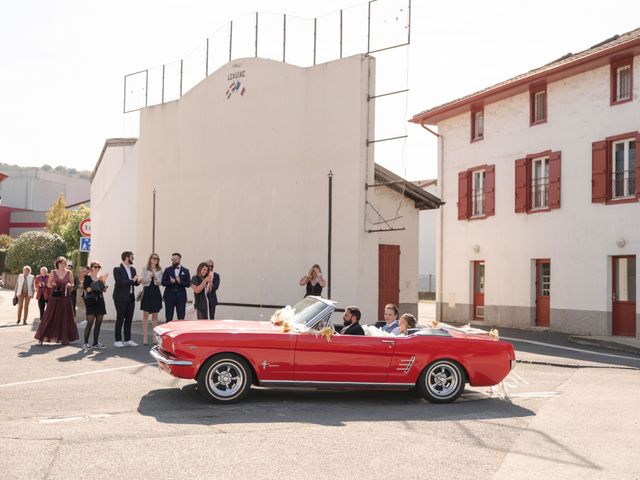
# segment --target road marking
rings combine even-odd
[[[508,341],[526,343],[541,346],[572,351],[583,353],[585,353],[613,358],[633,360],[640,361],[640,358],[636,357],[627,356],[612,354],[598,352],[582,349],[570,347],[556,345],[540,342],[507,337],[500,337],[501,340],[506,340]]]
[[[18,382],[11,383],[5,384],[0,384],[0,388],[23,385],[32,384],[64,379],[72,378],[82,376],[102,373],[133,368],[139,368],[143,366],[157,365],[154,361],[153,363],[149,363],[132,365],[128,366],[105,369],[79,373],[62,376],[52,377],[41,379]]]
[[[545,392],[530,392],[514,393],[510,393],[509,396],[511,398],[548,398],[560,396],[560,392],[554,391],[549,391]]]
[[[39,423],[46,424],[62,423],[67,422],[92,419],[107,418],[111,416],[110,414],[94,414],[92,415],[83,416],[65,417],[54,417],[39,419]]]

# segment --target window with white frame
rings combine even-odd
[[[546,92],[545,90],[534,93],[533,115],[533,119],[532,119],[534,123],[544,121],[546,118]]]
[[[473,113],[473,140],[479,140],[483,138],[484,132],[484,111],[478,111]]]
[[[612,198],[622,198],[635,196],[636,190],[636,143],[635,139],[631,138],[612,142],[612,150],[611,154],[612,164],[612,185],[611,194]]]
[[[547,208],[549,205],[549,157],[540,157],[531,160],[531,209]]]
[[[616,84],[616,88],[615,101],[620,101],[627,100],[631,98],[631,65],[625,65],[620,67],[616,68],[616,78],[615,80]]]
[[[472,197],[472,216],[481,216],[485,214],[485,170],[476,170],[472,172],[472,187],[471,191]]]

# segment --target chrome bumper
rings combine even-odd
[[[183,366],[192,366],[193,362],[185,360],[175,360],[168,357],[158,350],[157,345],[150,350],[150,355],[158,362],[166,365]]]

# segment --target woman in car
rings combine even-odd
[[[400,317],[399,321],[399,325],[392,333],[392,334],[401,336],[408,335],[408,329],[416,328],[417,324],[415,317],[411,314],[405,313]]]

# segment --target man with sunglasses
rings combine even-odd
[[[134,256],[133,252],[129,251],[125,251],[121,255],[122,262],[120,266],[114,268],[113,272],[114,278],[114,288],[113,297],[116,310],[115,340],[114,346],[118,348],[129,346],[131,347],[139,345],[131,339],[131,328],[135,304],[135,286],[139,285],[142,277],[136,274],[136,270],[133,266]],[[124,324],[124,343],[122,340],[122,334]]]

